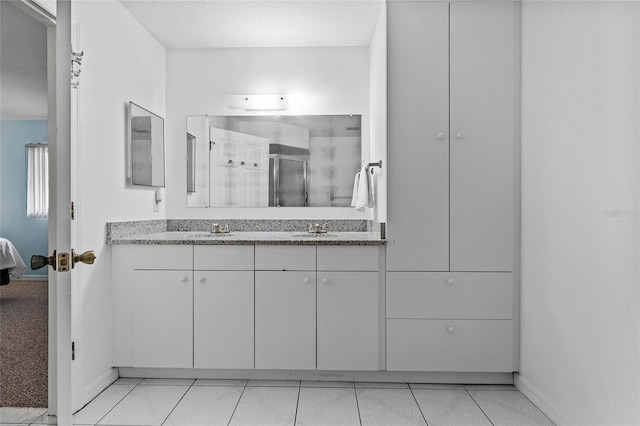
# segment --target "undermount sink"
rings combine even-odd
[[[235,235],[232,233],[214,233],[206,231],[202,231],[200,232],[193,232],[184,234],[185,239],[186,238],[212,238],[227,237]]]
[[[297,238],[320,238],[335,237],[336,233],[329,232],[323,233],[315,233],[303,232],[301,233],[295,233],[291,235],[292,237]]]

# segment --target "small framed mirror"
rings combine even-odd
[[[165,187],[165,164],[164,119],[148,110],[132,102],[129,102],[128,117],[129,167],[128,167],[130,183],[136,185],[159,187]]]

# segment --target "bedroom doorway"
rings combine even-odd
[[[16,3],[2,1],[0,5],[1,57],[0,62],[1,116],[0,129],[2,142],[0,146],[1,189],[0,194],[0,237],[7,238],[28,266],[31,252],[46,252],[48,245],[48,218],[41,214],[27,215],[27,156],[28,146],[35,145],[47,147],[48,138],[47,25],[34,17]],[[25,271],[14,271],[14,276],[9,276],[9,284],[0,287],[0,365],[0,407],[48,407],[48,283],[46,270],[36,271],[29,268]]]

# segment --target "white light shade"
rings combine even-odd
[[[302,97],[298,95],[272,94],[274,95],[227,95],[226,100],[227,106],[231,109],[258,110],[277,110],[300,109],[302,105]]]

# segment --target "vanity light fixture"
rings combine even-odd
[[[302,96],[298,95],[284,94],[262,95],[250,94],[245,95],[230,95],[226,96],[226,101],[228,108],[233,109],[256,110],[276,110],[299,109],[302,107]]]

